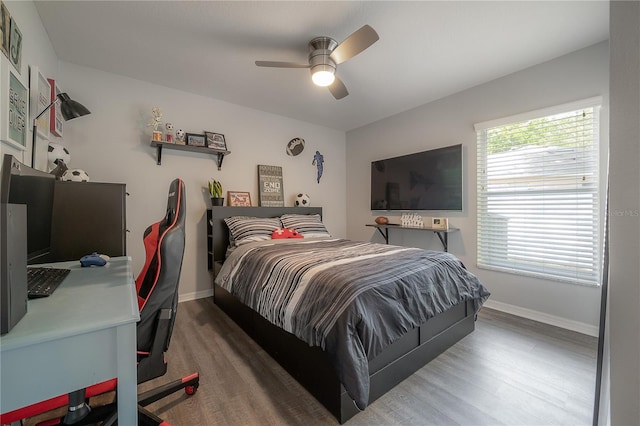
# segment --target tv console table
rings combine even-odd
[[[431,231],[437,235],[441,242],[445,252],[448,252],[448,234],[450,233],[459,231],[459,229],[451,227],[445,230],[430,228],[404,227],[400,225],[390,224],[381,225],[377,224],[366,224],[366,226],[376,228],[385,240],[386,244],[389,244],[389,229],[405,229],[421,231]]]

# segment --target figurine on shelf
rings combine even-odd
[[[165,125],[166,132],[165,137],[165,141],[168,143],[173,143],[174,141],[174,126],[173,124],[168,122]]]
[[[412,213],[403,213],[401,216],[401,227],[418,228],[424,228],[424,221],[421,215],[416,214]]]
[[[176,130],[175,141],[176,144],[185,145],[185,134],[184,130],[180,129]]]
[[[146,125],[152,127],[153,127],[153,134],[152,139],[155,141],[162,141],[162,132],[157,129],[162,123],[162,114],[159,107],[152,107],[152,118],[151,122]]]

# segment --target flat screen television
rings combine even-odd
[[[444,211],[463,211],[463,201],[462,144],[446,147],[371,162],[371,210],[421,210]]]
[[[55,177],[51,174],[34,169],[23,164],[9,154],[5,153],[0,176],[0,203],[23,204],[27,205],[27,264],[43,263],[50,261],[51,251],[52,217],[55,182]]]

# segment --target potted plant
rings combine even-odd
[[[211,202],[213,206],[222,206],[224,203],[224,199],[222,195],[223,191],[222,184],[218,181],[213,179],[208,182],[208,187],[211,198]]]

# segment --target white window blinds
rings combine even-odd
[[[481,267],[585,284],[598,284],[600,279],[599,136],[599,97],[581,102],[477,125],[477,263]]]

